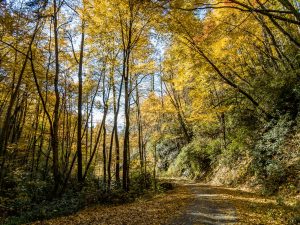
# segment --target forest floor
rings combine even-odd
[[[94,224],[100,225],[104,224],[127,225],[149,225],[170,224],[174,225],[195,224],[278,224],[298,224],[291,222],[291,218],[298,216],[300,212],[294,207],[278,203],[275,198],[266,198],[253,193],[247,192],[232,188],[228,188],[217,186],[213,186],[185,181],[177,181],[175,189],[170,191],[147,198],[142,198],[132,203],[120,205],[98,205],[87,208],[73,215],[53,219],[45,221],[38,221],[32,224],[37,225],[55,224],[53,225],[72,224]]]

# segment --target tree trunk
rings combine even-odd
[[[55,50],[55,74],[54,79],[55,101],[54,112],[53,129],[53,133],[51,141],[52,150],[53,154],[53,170],[54,184],[53,195],[56,195],[59,185],[61,179],[60,178],[59,169],[58,158],[59,152],[58,148],[59,138],[58,134],[59,124],[59,109],[60,103],[59,82],[59,75],[60,69],[59,58],[58,37],[58,14],[57,1],[53,0],[54,6],[54,12],[53,16],[54,24],[54,28]]]
[[[83,61],[84,41],[84,35],[85,37],[84,30],[84,24],[83,22],[82,27],[81,41],[80,52],[79,66],[78,77],[78,105],[77,132],[77,158],[78,166],[77,164],[78,169],[77,174],[77,178],[79,183],[82,183],[83,179],[82,168],[82,131],[82,86],[83,80],[82,82],[83,65]]]

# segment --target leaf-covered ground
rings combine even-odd
[[[266,197],[253,193],[244,191],[234,188],[230,188],[200,184],[188,184],[188,189],[192,191],[196,200],[187,208],[189,218],[184,214],[185,223],[179,216],[180,223],[173,223],[176,224],[239,224],[250,224],[283,225],[300,224],[300,210],[299,199],[293,199],[292,202],[287,199],[284,200],[278,197]]]
[[[220,210],[224,212],[229,211],[234,214],[234,220],[229,220],[225,223],[236,224],[268,224],[272,225],[297,224],[296,218],[300,216],[299,207],[289,206],[281,202],[276,201],[276,198],[266,198],[256,194],[235,189],[215,186],[211,186],[200,184],[188,184],[181,181],[174,190],[146,199],[144,198],[128,204],[113,206],[100,205],[87,208],[73,215],[54,219],[46,221],[39,221],[34,223],[35,225],[50,224],[94,224],[139,225],[179,224],[208,224],[204,221],[209,218],[210,224],[220,224],[220,220],[216,219],[220,214]],[[199,210],[197,212],[188,213],[190,209]],[[198,218],[190,219],[192,215],[198,215]],[[202,211],[206,209],[206,214]]]
[[[68,224],[90,224],[105,225],[109,224],[120,225],[129,225],[133,224],[140,225],[150,225],[167,224],[178,214],[184,211],[186,206],[190,200],[191,196],[188,189],[184,186],[176,186],[174,190],[163,193],[147,199],[139,199],[132,203],[114,206],[115,205],[99,205],[87,208],[73,215],[54,219],[46,221],[39,221],[32,224],[37,225],[48,225],[53,224],[57,225]]]
[[[281,201],[279,197],[270,197],[268,198],[257,194],[229,188],[217,188],[217,191],[225,198],[232,202],[236,209],[238,214],[239,220],[238,224],[264,224],[268,225],[300,224],[300,210],[299,199],[294,199],[292,204],[288,201]]]

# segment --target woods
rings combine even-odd
[[[127,202],[150,191],[156,192],[163,189],[159,184],[158,177],[181,177],[232,185],[246,185],[257,188],[265,195],[283,194],[287,196],[299,195],[300,134],[299,129],[300,77],[300,3],[296,0],[236,0],[186,0],[72,0],[1,0],[0,6],[0,219],[11,218],[17,224],[72,213],[90,204],[109,202]]]

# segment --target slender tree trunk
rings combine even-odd
[[[93,143],[93,109],[91,105],[90,120],[90,142],[89,155],[91,158]]]
[[[124,79],[123,75],[121,81],[120,85],[118,99],[116,99],[116,86],[115,81],[113,76],[113,92],[114,116],[114,125],[115,151],[116,162],[115,169],[116,182],[119,187],[120,185],[120,147],[118,129],[118,118],[120,106],[120,102],[122,93],[123,83],[123,77]]]
[[[39,170],[39,166],[42,152],[43,150],[44,139],[45,133],[44,135],[45,125],[45,113],[44,111],[42,118],[42,124],[41,129],[40,140],[37,154],[36,169],[34,170],[38,171]]]
[[[119,138],[118,129],[117,125],[114,126],[116,127],[115,130],[114,134],[115,136],[115,152],[116,156],[115,171],[116,182],[119,187],[120,183],[120,149]]]
[[[129,75],[129,55],[127,52],[125,55],[125,63],[124,68],[125,66],[126,70],[124,78],[124,84],[125,104],[124,108],[125,112],[125,131],[124,136],[123,155],[123,189],[126,191],[130,190],[129,189],[129,165],[128,161],[129,145],[129,128],[130,124],[129,111]]]
[[[36,108],[35,122],[34,129],[34,133],[32,149],[32,153],[31,170],[31,178],[35,177],[34,176],[35,170],[34,172],[35,166],[36,150],[37,137],[37,133],[39,121],[40,107],[40,103],[38,100]]]
[[[106,148],[106,119],[108,108],[109,107],[105,105],[105,107],[104,111],[106,112],[104,116],[103,123],[103,140],[102,144],[103,162],[103,180],[104,190],[106,190],[107,180],[107,157],[106,153],[107,155]],[[106,104],[107,104],[107,102],[103,103]]]
[[[143,145],[142,126],[141,119],[141,114],[139,98],[140,98],[139,93],[138,82],[136,78],[136,99],[137,117],[138,135],[138,142],[139,154],[140,168],[141,176],[143,176],[144,170],[144,162]]]
[[[114,136],[116,128],[114,125],[113,128],[111,135],[110,144],[109,150],[108,159],[107,171],[108,175],[107,190],[110,191],[111,185],[111,175],[112,157],[112,152],[114,140]],[[113,91],[113,105],[114,115],[116,111],[116,99],[115,101],[116,94],[114,76],[115,69],[113,64],[111,69],[110,80],[110,86],[112,87]]]
[[[112,153],[114,138],[115,128],[113,128],[110,140],[109,154],[108,159],[107,171],[108,177],[107,186],[107,190],[110,191],[111,185],[111,171],[112,157]]]
[[[51,151],[51,138],[50,138],[48,143],[48,147],[46,156],[45,161],[45,166],[43,176],[43,178],[45,181],[48,175],[49,159],[50,159]]]
[[[90,131],[88,125],[89,127],[89,114],[88,116],[89,108],[89,96],[87,95],[86,111],[85,113],[86,115],[85,119],[86,119],[85,129],[84,127],[85,131],[86,129],[85,140],[85,165],[87,162],[88,158],[89,142],[89,133]]]
[[[154,165],[153,172],[154,186],[155,190],[157,190],[157,186],[156,173],[157,159],[157,146],[156,148],[157,143],[155,141],[154,146]]]
[[[104,115],[105,117],[107,113],[105,110],[104,113],[100,127],[95,140],[95,145],[94,145],[92,153],[90,158],[86,166],[85,172],[83,176],[83,181],[85,180],[88,173],[88,171],[92,163],[96,152],[100,141],[100,138],[101,136],[104,123]]]
[[[77,156],[78,166],[77,164],[78,169],[77,174],[78,182],[81,183],[82,183],[83,179],[82,168],[82,132],[81,134],[82,128],[82,86],[83,80],[82,82],[83,65],[83,61],[84,41],[84,35],[85,37],[84,30],[84,23],[83,21],[82,28],[81,40],[80,55],[79,63],[78,80],[78,113],[77,124],[78,122],[77,131]]]
[[[58,148],[59,138],[58,134],[59,122],[59,108],[60,104],[59,83],[59,74],[60,70],[59,57],[58,34],[58,14],[57,1],[53,0],[54,8],[54,13],[53,17],[54,23],[54,29],[55,51],[55,74],[54,79],[55,101],[54,111],[53,130],[53,136],[51,140],[52,151],[53,155],[53,168],[54,184],[53,195],[56,195],[59,185],[61,179],[60,178],[59,169],[58,158],[59,152]]]

